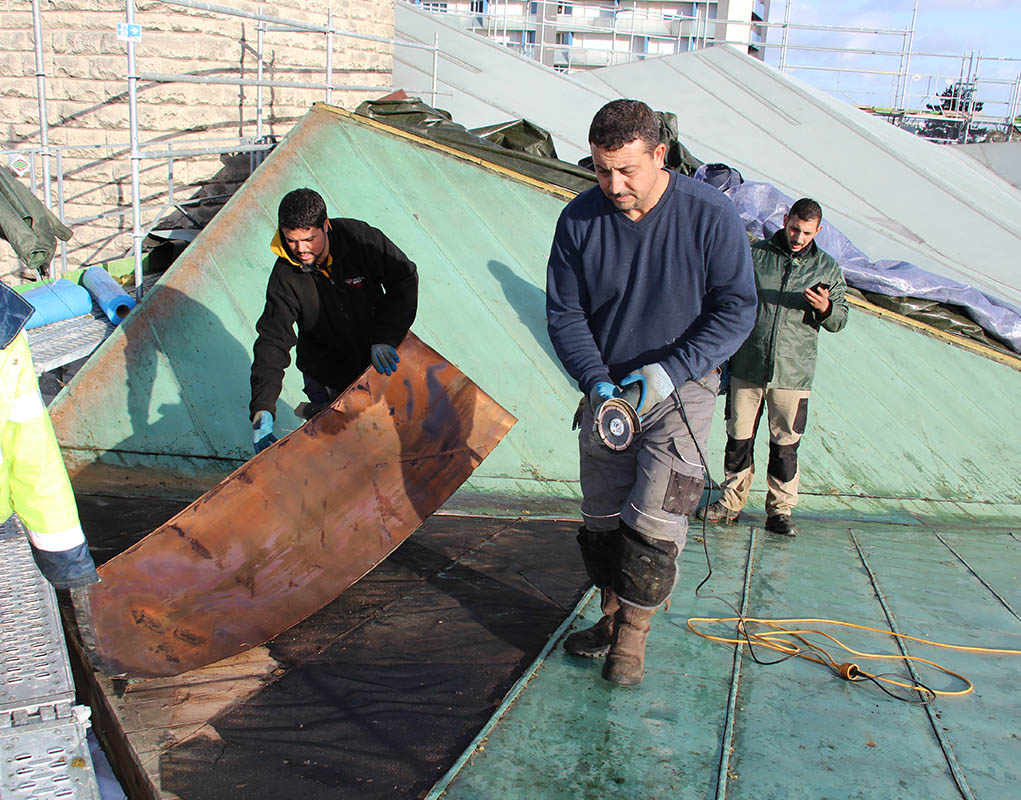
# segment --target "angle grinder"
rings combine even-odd
[[[620,397],[610,398],[602,403],[594,418],[595,429],[602,443],[611,450],[620,451],[627,449],[641,431],[640,418],[636,409],[641,403],[643,389],[640,383],[629,384]]]

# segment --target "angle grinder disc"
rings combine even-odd
[[[611,398],[601,405],[595,417],[595,427],[600,439],[606,447],[617,452],[627,449],[641,430],[640,420],[638,414],[630,404],[619,398]]]

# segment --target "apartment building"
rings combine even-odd
[[[761,24],[768,19],[769,0],[708,0],[689,2],[670,0],[584,0],[580,2],[565,0],[407,0],[427,11],[446,14],[452,21],[560,71],[579,71],[696,49],[717,44],[728,44],[762,59],[766,28]]]

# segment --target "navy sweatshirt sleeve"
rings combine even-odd
[[[610,373],[604,362],[598,345],[590,328],[585,310],[588,306],[585,288],[582,259],[567,230],[566,209],[558,221],[548,263],[546,313],[550,338],[556,353],[567,371],[578,383],[581,390],[587,394],[599,381],[610,381]]]

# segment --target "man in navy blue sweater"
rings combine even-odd
[[[754,325],[756,295],[748,239],[731,201],[717,189],[663,169],[666,146],[659,141],[659,120],[648,106],[636,100],[616,100],[603,107],[591,122],[589,141],[599,185],[579,195],[562,211],[552,245],[547,274],[547,311],[549,335],[559,358],[585,394],[579,440],[583,520],[578,539],[588,575],[602,591],[603,618],[591,628],[573,633],[564,643],[569,653],[585,656],[607,656],[602,677],[619,684],[635,685],[643,679],[645,644],[654,612],[668,599],[676,580],[676,559],[686,542],[688,517],[696,509],[704,486],[705,449],[719,385],[718,366],[737,350]],[[594,417],[602,403],[636,381],[645,387],[638,410],[642,429],[627,449],[615,452],[604,446],[594,431]]]

